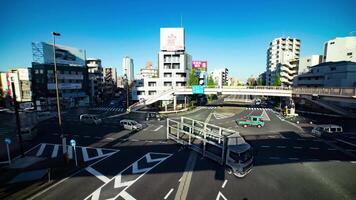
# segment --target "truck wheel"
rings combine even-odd
[[[261,128],[261,125],[257,125],[257,128]]]

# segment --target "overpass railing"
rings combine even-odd
[[[298,88],[293,88],[293,94],[302,94],[317,95],[334,96],[347,97],[351,97],[356,98],[356,88],[304,88],[296,87]]]
[[[269,90],[290,90],[293,88],[289,87],[275,86],[227,86],[219,87],[215,86],[217,87],[206,87],[206,89],[252,89]],[[190,89],[193,87],[188,86],[187,87],[179,88],[180,89]]]

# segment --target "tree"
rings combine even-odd
[[[278,73],[275,77],[273,84],[273,86],[281,86],[281,83],[280,76]]]
[[[194,71],[193,69],[189,75],[188,86],[198,85],[199,81],[198,77],[196,76]]]
[[[213,78],[210,74],[208,78],[208,83],[207,84],[208,88],[214,88],[216,84],[215,83]]]

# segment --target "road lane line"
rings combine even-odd
[[[277,148],[286,148],[286,146],[277,146]]]
[[[73,150],[72,146],[68,146],[67,155],[68,153],[68,158],[71,159],[73,158]]]
[[[154,128],[154,132],[156,132],[164,126],[162,125],[161,125],[155,129]]]
[[[315,147],[311,147],[308,149],[315,150],[319,150],[321,148]]]
[[[36,154],[37,158],[38,156],[39,158],[40,154],[41,156],[45,148],[46,144],[42,143],[40,147],[40,148]]]
[[[114,138],[109,137],[107,138],[104,139],[110,140],[114,140]]]
[[[86,170],[93,175],[105,183],[109,182],[111,180],[105,176],[104,175],[93,168],[89,166],[90,167],[86,167],[85,170]]]
[[[350,161],[351,163],[356,164],[356,161]]]
[[[295,149],[302,149],[302,147],[296,146],[292,147]]]
[[[263,145],[262,144],[261,148],[269,148],[271,146]]]
[[[350,145],[354,147],[356,147],[356,145],[352,143],[339,139],[336,139],[336,140],[344,143]]]
[[[123,190],[120,194],[121,197],[126,200],[137,200],[132,196],[125,190]]]
[[[54,144],[54,146],[51,157],[53,158],[57,157],[59,147],[60,146],[56,144],[55,146]]]
[[[166,195],[165,195],[164,199],[167,199],[171,193],[172,193],[174,189],[172,187]]]
[[[176,200],[187,199],[187,195],[193,172],[194,167],[197,159],[197,153],[196,153],[193,151],[191,151],[187,163],[186,161],[186,165],[182,178],[182,180],[179,185],[178,188],[177,192],[174,199]]]
[[[222,188],[224,188],[228,180],[225,180],[222,185]]]
[[[88,161],[89,159],[86,147],[83,147],[81,148],[82,150],[83,159],[86,163],[87,159]]]
[[[287,158],[290,160],[299,160],[299,158]]]

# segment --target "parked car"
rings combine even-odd
[[[102,123],[102,120],[97,117],[96,115],[87,114],[83,114],[81,115],[80,116],[80,122],[88,124],[95,124],[97,125]]]
[[[254,126],[260,128],[264,126],[265,124],[266,123],[262,120],[262,116],[250,116],[245,120],[236,120],[237,124],[240,125],[245,128],[249,126]]]
[[[312,129],[312,133],[318,136],[331,136],[339,134],[343,132],[343,128],[341,126],[337,125],[330,124],[326,124],[324,125],[319,125],[315,127]]]
[[[146,121],[148,121],[152,119],[157,119],[159,122],[162,118],[162,116],[157,112],[148,112],[146,115]]]
[[[125,128],[123,129],[132,130],[141,130],[143,127],[143,125],[133,120],[128,119],[124,119],[120,121],[120,124]]]

